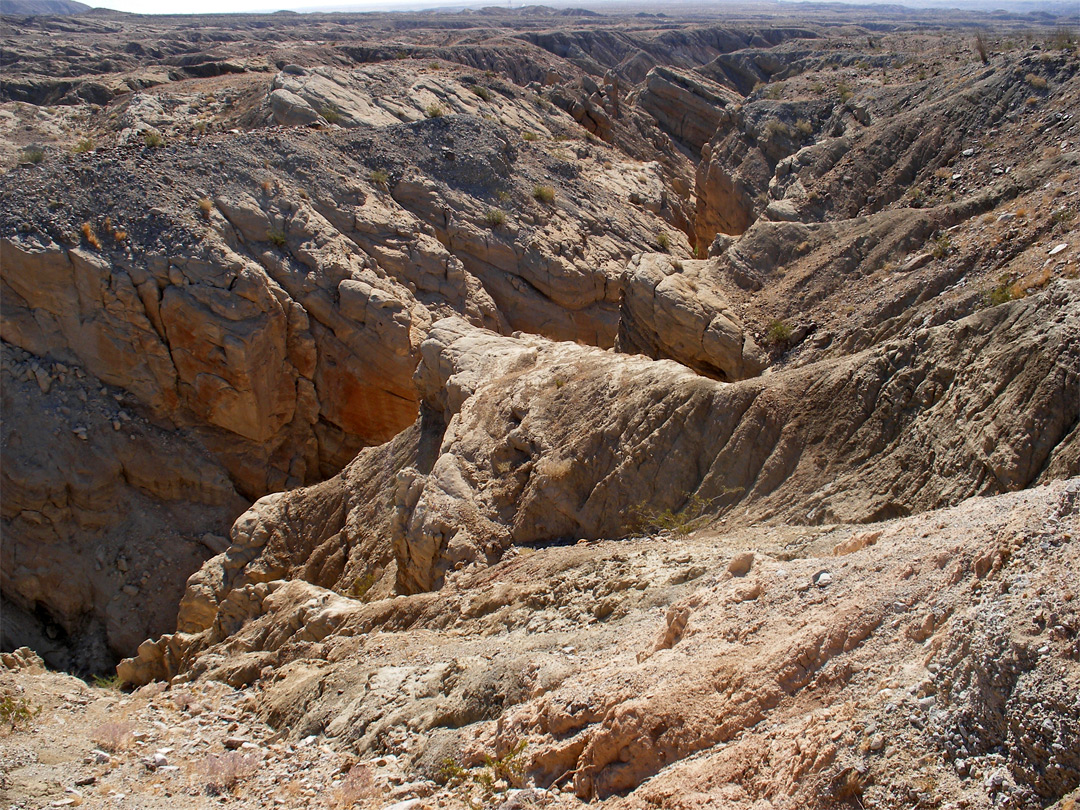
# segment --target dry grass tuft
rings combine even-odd
[[[81,232],[86,242],[95,249],[101,249],[101,244],[90,222],[84,222],[81,227]]]
[[[96,728],[91,736],[92,741],[103,750],[114,753],[127,749],[133,741],[133,728],[131,724],[126,722],[110,722]]]

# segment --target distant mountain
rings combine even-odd
[[[79,14],[90,10],[91,6],[72,0],[0,0],[0,14],[9,15],[68,15]]]

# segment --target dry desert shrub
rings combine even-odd
[[[91,737],[94,743],[107,752],[114,753],[124,750],[133,742],[133,728],[131,724],[126,722],[108,722],[95,729]]]
[[[253,775],[256,771],[258,766],[258,757],[253,754],[242,754],[236,750],[219,755],[209,755],[203,767],[203,773],[206,783],[206,794],[213,796],[218,796],[230,791],[242,780]]]
[[[381,792],[376,785],[370,768],[362,765],[354,765],[349,771],[342,784],[332,792],[332,807],[338,810],[350,810],[358,803],[380,798]]]

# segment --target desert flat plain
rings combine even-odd
[[[134,16],[58,1],[11,0],[0,27],[0,283],[2,552],[0,806],[170,808],[561,809],[1076,808],[1080,790],[1080,58],[1076,9],[998,13],[806,4],[489,8],[408,13]]]

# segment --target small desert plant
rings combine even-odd
[[[820,82],[815,82],[810,88],[811,92],[819,96],[824,94],[826,89],[825,85]]]
[[[935,259],[941,259],[946,257],[953,252],[953,246],[949,235],[945,233],[940,233],[934,238],[931,253]]]
[[[1051,223],[1055,225],[1065,223],[1071,222],[1075,215],[1075,211],[1067,208],[1060,208],[1053,211],[1051,215]]]
[[[91,736],[92,741],[103,750],[113,753],[126,749],[133,742],[133,732],[131,724],[126,722],[110,722],[96,728]]]
[[[697,495],[691,495],[681,509],[675,510],[670,508],[664,509],[642,505],[632,511],[632,519],[635,530],[652,534],[663,532],[681,536],[689,534],[707,522],[709,517],[707,513],[713,502],[705,500]]]
[[[440,764],[435,774],[435,779],[438,783],[454,785],[461,784],[467,780],[469,776],[469,772],[451,757],[445,757]]]
[[[352,598],[363,600],[364,598],[376,582],[376,576],[374,571],[369,571],[364,575],[355,579],[349,593]]]
[[[78,140],[72,150],[76,154],[82,154],[92,151],[95,147],[95,140],[91,137],[85,137]]]
[[[100,249],[101,245],[97,235],[96,235],[90,222],[84,222],[81,226],[80,230],[84,238],[89,245],[95,249]]]
[[[532,195],[537,201],[549,205],[553,203],[555,198],[555,191],[553,186],[537,184],[533,186]]]
[[[773,100],[778,100],[782,98],[784,90],[784,85],[781,83],[769,85],[764,92],[764,97]]]
[[[840,82],[837,86],[837,93],[841,103],[846,103],[852,98],[854,94],[851,88],[844,82]]]
[[[661,230],[656,237],[656,245],[663,251],[668,251],[671,245],[671,240],[667,233]]]
[[[490,102],[493,97],[492,92],[486,87],[482,85],[473,85],[469,88],[474,94],[486,102]]]
[[[979,56],[981,61],[984,65],[989,63],[989,54],[986,40],[983,33],[981,31],[976,33],[975,40],[975,49]]]
[[[253,754],[244,755],[237,751],[233,751],[218,755],[209,755],[202,769],[206,780],[206,794],[213,796],[218,796],[230,791],[242,780],[254,774],[258,766],[258,758]]]
[[[35,164],[41,163],[45,157],[45,151],[38,147],[29,147],[20,152],[20,162],[27,162]]]
[[[501,757],[497,758],[485,756],[485,765],[490,768],[495,778],[504,780],[512,787],[519,788],[523,786],[525,765],[523,754],[527,746],[527,740],[522,739]]]
[[[110,690],[120,690],[124,686],[124,682],[117,674],[113,673],[112,675],[106,676],[94,675],[92,678],[93,685],[98,688]]]
[[[506,214],[501,209],[491,208],[486,213],[484,217],[485,222],[491,227],[496,228],[506,223]]]
[[[285,232],[279,229],[272,229],[268,231],[268,241],[279,249],[284,249],[287,244],[287,238]]]
[[[793,134],[791,128],[785,123],[775,119],[771,119],[765,125],[764,130],[766,137],[770,139],[779,136],[790,138]]]
[[[813,133],[813,128],[810,122],[806,119],[798,119],[795,125],[795,129],[804,137],[808,137]]]
[[[213,208],[213,203],[209,197],[203,197],[198,202],[198,207],[203,218],[205,219],[209,219]]]
[[[779,346],[787,343],[790,339],[792,335],[792,330],[790,326],[782,320],[776,319],[771,322],[766,332],[766,340],[770,345]]]
[[[113,237],[116,242],[121,243],[127,240],[129,235],[127,231],[119,228],[113,231]]]
[[[1050,39],[1048,43],[1051,48],[1055,50],[1073,50],[1076,46],[1076,37],[1074,33],[1070,28],[1064,27],[1059,27]]]
[[[1042,90],[1048,88],[1048,83],[1046,79],[1034,73],[1028,73],[1025,77],[1025,82],[1034,88]]]
[[[425,107],[425,114],[427,118],[432,119],[441,117],[446,114],[444,109],[439,103],[434,103]]]
[[[351,810],[357,803],[378,798],[382,793],[376,785],[370,768],[360,765],[354,765],[348,772],[341,785],[332,792],[332,806],[341,810]]]
[[[925,192],[921,188],[915,187],[911,187],[905,194],[909,202],[912,207],[920,207],[925,202],[926,196]]]
[[[381,186],[386,186],[389,180],[389,176],[387,171],[382,169],[377,169],[370,172],[369,179],[373,184]]]
[[[164,139],[161,134],[153,130],[146,130],[143,135],[144,145],[150,148],[158,148],[164,146]]]
[[[12,731],[28,727],[31,723],[42,711],[42,706],[36,706],[27,698],[23,696],[18,696],[6,691],[0,698],[0,723],[10,726]]]
[[[1008,276],[1004,275],[999,279],[999,283],[985,295],[984,304],[990,307],[1001,305],[1024,296],[1021,291],[1017,289],[1015,285],[1011,283]]]
[[[320,115],[330,124],[338,124],[343,118],[341,112],[335,107],[331,105],[323,106],[319,111]]]
[[[522,140],[529,142],[537,141],[539,137],[537,134],[531,131],[523,131],[522,134]]]

